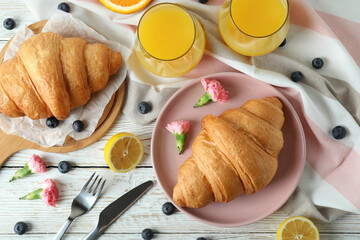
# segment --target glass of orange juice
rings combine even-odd
[[[135,44],[135,51],[140,61],[146,69],[157,75],[164,77],[172,77],[181,76],[195,67],[200,61],[203,55],[205,48],[205,35],[204,30],[198,19],[189,13],[185,8],[180,5],[172,3],[160,3],[150,8],[144,13],[139,22],[137,32],[137,40]]]
[[[266,54],[272,51],[280,45],[286,37],[289,27],[289,5],[288,0],[225,0],[219,14],[219,27],[222,37],[228,46],[240,54],[248,56],[257,56]]]

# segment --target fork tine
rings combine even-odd
[[[90,193],[93,195],[95,194],[97,189],[101,182],[103,178],[101,177],[97,183],[95,187]]]
[[[94,180],[90,187],[86,190],[90,193],[92,190],[91,190],[96,182],[99,176],[100,175],[97,175]]]
[[[102,191],[103,188],[106,182],[106,181],[105,179],[102,183],[102,185],[100,187],[99,192],[98,190],[95,196],[95,199],[98,199],[99,196]]]
[[[85,190],[88,185],[92,179],[96,172],[94,172],[89,179],[85,184],[81,190]]]

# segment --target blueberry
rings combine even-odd
[[[46,120],[46,125],[50,128],[56,128],[60,123],[60,121],[54,117],[51,117]]]
[[[342,139],[346,136],[347,132],[345,128],[341,126],[337,126],[332,129],[332,134],[335,139]]]
[[[67,3],[63,2],[64,3],[60,3],[57,8],[60,10],[61,10],[68,13],[70,12],[70,7]]]
[[[199,0],[200,3],[205,4],[210,0]]]
[[[72,127],[75,132],[79,132],[83,131],[85,126],[83,122],[80,120],[76,120],[75,122],[74,120]]]
[[[28,229],[28,225],[26,223],[22,222],[17,222],[14,227],[14,230],[16,234],[21,235],[25,233],[26,233],[26,232]]]
[[[280,43],[279,47],[282,47],[286,45],[286,37],[281,44]]]
[[[291,80],[295,82],[299,82],[302,78],[302,76],[303,76],[301,72],[297,71],[296,71],[292,73],[291,76]]]
[[[64,174],[70,171],[71,167],[70,163],[66,161],[61,161],[60,163],[59,161],[58,167],[58,171],[59,169],[60,173]]]
[[[146,102],[140,102],[138,105],[138,111],[142,114],[146,114],[151,111],[151,106]]]
[[[8,18],[4,20],[3,25],[5,29],[10,30],[14,29],[16,25],[15,21],[11,18]]]
[[[323,67],[324,63],[322,59],[320,58],[314,58],[312,62],[312,66],[316,69],[321,69]]]
[[[143,230],[142,233],[142,237],[144,240],[148,240],[152,239],[152,238],[154,234],[152,230],[147,228]]]
[[[200,237],[195,240],[207,240],[207,239],[203,237]]]
[[[176,209],[174,205],[170,202],[167,202],[162,205],[162,210],[165,215],[172,215],[175,211]]]

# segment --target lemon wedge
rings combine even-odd
[[[127,172],[133,170],[141,161],[143,157],[144,152],[144,148],[142,143],[139,138],[135,135],[130,133],[125,132],[121,132],[111,137],[106,144],[104,150],[104,157],[108,165],[113,171],[121,173]]]
[[[278,229],[277,234],[277,240],[319,240],[320,238],[319,232],[317,228],[313,222],[309,219],[305,217],[299,216],[296,216],[289,218],[282,222]]]

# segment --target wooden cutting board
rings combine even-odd
[[[20,150],[27,149],[35,149],[47,152],[52,152],[56,153],[69,152],[77,150],[85,147],[95,142],[103,136],[111,127],[115,121],[121,109],[123,102],[125,90],[125,81],[120,87],[117,92],[115,92],[105,109],[96,129],[93,134],[89,137],[78,141],[68,136],[63,146],[58,146],[47,148],[41,146],[35,143],[29,141],[19,136],[5,134],[0,128],[0,168],[8,158],[14,153]],[[37,22],[27,27],[29,27],[36,34],[40,33],[43,27],[46,23],[46,20]],[[0,53],[0,62],[2,62],[7,48],[11,40],[3,48]]]

